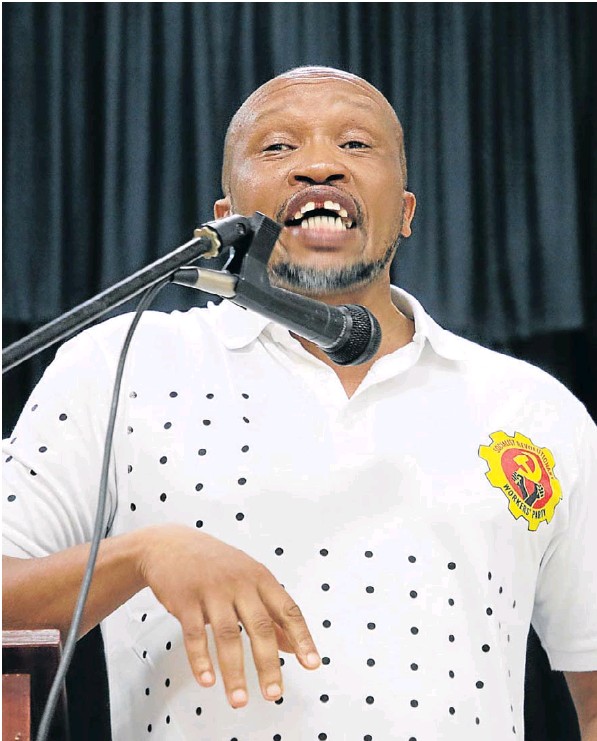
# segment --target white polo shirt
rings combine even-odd
[[[187,524],[242,549],[268,566],[302,608],[324,663],[315,673],[304,670],[292,655],[283,655],[284,698],[274,704],[262,700],[247,644],[250,705],[237,711],[228,706],[221,681],[208,690],[194,683],[185,655],[179,626],[146,588],[104,621],[114,740],[146,739],[221,741],[307,741],[314,740],[496,741],[523,736],[523,690],[526,640],[531,619],[556,670],[597,670],[597,592],[594,574],[597,561],[597,430],[581,404],[555,380],[534,367],[476,346],[438,327],[411,296],[393,288],[394,303],[416,322],[413,342],[376,362],[350,400],[333,370],[306,352],[283,328],[229,303],[173,314],[148,313],[142,320],[129,355],[112,457],[107,533],[112,535],[167,521]],[[115,363],[130,316],[111,320],[66,343],[33,393],[10,440],[5,443],[4,551],[11,556],[42,556],[90,539],[95,511],[105,425]]]

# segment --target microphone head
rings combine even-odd
[[[369,310],[360,305],[345,305],[337,307],[345,314],[347,325],[341,342],[332,348],[325,351],[329,358],[338,365],[356,365],[364,363],[372,359],[378,351],[381,340],[381,330],[378,320]]]

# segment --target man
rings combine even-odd
[[[226,138],[222,199],[215,204],[216,218],[259,210],[284,225],[269,267],[273,283],[333,304],[355,303],[367,306],[380,321],[384,340],[374,361],[352,368],[334,366],[316,346],[230,303],[182,314],[149,314],[142,320],[128,360],[111,467],[109,513],[82,632],[104,619],[115,739],[377,739],[503,739],[522,735],[525,643],[531,617],[555,668],[567,671],[585,739],[597,739],[597,596],[594,582],[596,509],[596,429],[578,401],[543,372],[460,339],[439,328],[412,297],[390,286],[389,270],[400,236],[409,236],[416,200],[407,190],[402,130],[394,112],[381,93],[357,76],[326,68],[298,68],[257,89],[235,115]],[[68,342],[32,396],[6,449],[5,626],[68,626],[86,558],[94,512],[107,408],[117,355],[128,320],[119,317]],[[218,666],[224,689],[212,688]],[[278,647],[298,658],[278,658]]]

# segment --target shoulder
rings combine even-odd
[[[202,336],[214,333],[212,317],[213,308],[195,308],[184,312],[178,311],[171,312],[147,311],[143,313],[133,334],[129,351],[134,355],[151,351],[157,356],[174,350],[184,344],[184,340],[188,339],[198,343]],[[57,360],[87,364],[91,362],[105,362],[111,365],[116,362],[135,316],[133,312],[122,314],[104,321],[83,331],[62,345],[55,356]]]
[[[416,299],[402,289],[392,287],[393,301],[403,313],[414,318],[416,330],[415,339],[419,333],[428,340],[433,352],[426,355],[434,365],[442,370],[443,384],[459,386],[461,390],[477,396],[480,406],[485,409],[520,405],[520,409],[530,404],[540,404],[546,402],[564,407],[583,417],[587,413],[583,406],[565,386],[546,371],[530,363],[486,347],[443,328],[430,316]]]
[[[215,307],[195,308],[185,311],[164,312],[160,311],[145,311],[141,317],[134,334],[137,341],[146,342],[157,336],[163,339],[175,339],[190,333],[206,331],[212,323],[209,317]],[[122,342],[126,335],[134,319],[134,312],[122,314],[102,322],[82,332],[74,339],[92,343],[108,348]]]
[[[541,395],[582,406],[568,388],[548,372],[529,362],[486,347],[444,330],[455,350],[461,370],[468,375],[494,387],[504,387],[533,395]]]
[[[491,349],[443,330],[455,358],[452,372],[459,377],[481,412],[485,411],[500,417],[510,416],[512,420],[517,419],[527,422],[531,420],[542,429],[550,429],[578,443],[588,430],[595,425],[583,403],[562,383],[546,371],[528,362]]]

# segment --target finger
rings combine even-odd
[[[294,653],[293,647],[290,643],[283,630],[274,622],[274,630],[275,630],[278,647],[278,651],[289,653]]]
[[[280,698],[283,693],[283,687],[275,628],[274,622],[256,593],[252,595],[239,599],[236,604],[237,613],[245,628],[251,642],[252,653],[263,696],[267,700],[274,701]]]
[[[185,648],[192,672],[197,682],[206,687],[212,686],[215,682],[215,674],[208,648],[207,635],[201,609],[197,607],[194,611],[187,613],[179,619],[181,624]]]
[[[312,637],[299,607],[285,590],[276,584],[270,588],[260,587],[260,595],[270,614],[283,631],[297,657],[303,666],[308,669],[318,668],[320,664],[320,657]]]
[[[214,635],[219,665],[229,703],[234,708],[244,707],[248,701],[248,695],[244,671],[243,648],[240,634],[238,617],[234,609],[229,605],[218,605],[207,606],[207,611]]]

